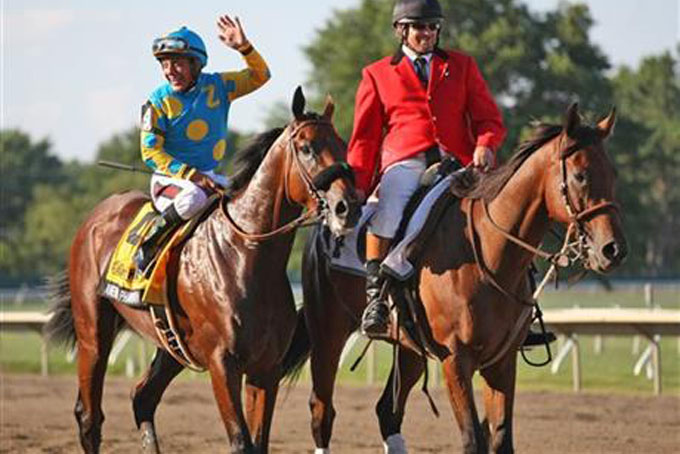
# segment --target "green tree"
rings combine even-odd
[[[0,211],[0,237],[5,237],[8,228],[17,225],[21,220],[26,209],[33,197],[33,188],[38,184],[55,184],[63,181],[62,164],[58,158],[50,154],[51,143],[46,139],[34,143],[27,134],[18,130],[1,130],[0,135],[1,164],[2,176],[0,183],[0,192],[1,196]]]
[[[645,58],[636,71],[624,66],[613,79],[617,104],[620,110],[620,121],[610,149],[619,169],[620,197],[624,205],[628,239],[631,244],[631,267],[651,276],[678,274],[680,270],[680,237],[676,234],[680,229],[680,145],[680,82],[679,61],[667,52],[662,55]]]
[[[18,130],[1,130],[0,135],[0,157],[1,161],[0,196],[0,274],[2,282],[10,282],[28,271],[32,271],[33,264],[25,260],[26,252],[23,248],[26,225],[25,216],[35,199],[37,187],[48,185],[57,185],[66,180],[63,165],[60,160],[50,152],[51,144],[46,138],[35,143],[28,134]]]

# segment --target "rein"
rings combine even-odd
[[[566,158],[579,148],[575,145],[561,153],[561,173],[560,192],[569,220],[567,231],[563,244],[559,251],[554,253],[549,253],[533,246],[499,226],[491,216],[486,202],[482,201],[483,212],[492,227],[506,239],[526,250],[548,261],[551,265],[548,271],[533,293],[531,301],[524,300],[506,290],[496,279],[484,262],[477,244],[473,222],[473,212],[474,204],[479,199],[469,199],[467,216],[468,232],[475,261],[478,269],[491,285],[507,298],[525,306],[503,347],[490,359],[480,365],[480,369],[487,368],[502,358],[515,340],[531,313],[530,308],[537,310],[534,319],[538,318],[543,328],[542,315],[536,301],[548,282],[557,272],[557,267],[564,268],[578,261],[585,263],[588,247],[586,242],[587,233],[583,224],[585,219],[607,209],[619,210],[619,206],[615,203],[610,201],[604,201],[580,211],[576,207],[570,198],[567,180]],[[550,363],[551,355],[548,347],[548,360],[542,363],[536,364],[530,362],[531,365],[540,366]],[[576,240],[571,241],[574,235]]]
[[[296,218],[282,226],[265,233],[248,233],[238,226],[229,213],[225,203],[222,210],[229,223],[237,234],[247,240],[257,242],[264,241],[290,232],[302,226],[314,224],[327,216],[329,209],[328,203],[323,194],[335,179],[354,175],[346,162],[335,163],[322,171],[314,179],[300,161],[299,152],[294,143],[294,138],[302,128],[311,125],[320,125],[333,126],[328,120],[313,119],[300,122],[289,133],[286,148],[289,152],[285,158],[284,182],[283,186],[286,200],[292,204],[288,192],[288,167],[289,155],[292,155],[294,164],[305,185],[308,192],[316,202],[313,208],[303,213]],[[275,227],[278,223],[280,212],[280,202],[281,196],[277,195],[275,206]]]

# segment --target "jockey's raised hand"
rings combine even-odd
[[[226,45],[231,48],[240,51],[248,46],[249,42],[245,35],[245,33],[238,17],[236,15],[233,20],[229,15],[224,15],[218,18],[217,25],[219,30],[218,35],[219,39]]]

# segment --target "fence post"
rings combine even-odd
[[[571,338],[573,342],[572,351],[572,366],[573,388],[574,392],[580,392],[581,388],[581,378],[580,355],[580,349],[578,337],[576,334],[572,334]]]
[[[41,335],[41,376],[46,377],[48,376],[48,345],[45,337]]]
[[[655,395],[660,395],[662,391],[661,368],[660,340],[660,335],[656,335],[651,338],[652,354],[652,359],[654,371],[654,391]]]

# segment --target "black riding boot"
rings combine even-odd
[[[388,334],[389,322],[389,307],[386,301],[380,297],[385,278],[380,271],[380,266],[381,260],[374,259],[367,261],[365,266],[367,274],[366,279],[366,285],[367,305],[363,313],[361,327],[362,332],[369,337],[383,337]]]
[[[179,216],[173,204],[156,219],[149,235],[140,246],[135,257],[135,260],[138,270],[145,271],[161,247],[169,233],[173,231],[175,227],[181,224],[184,220]]]
[[[541,332],[536,332],[529,330],[527,335],[523,342],[522,347],[529,347],[543,345],[550,343],[556,340],[556,337],[554,333],[546,330],[545,333]],[[532,264],[528,272],[529,283],[532,294],[536,291],[536,281],[534,275],[536,271],[533,264]]]

